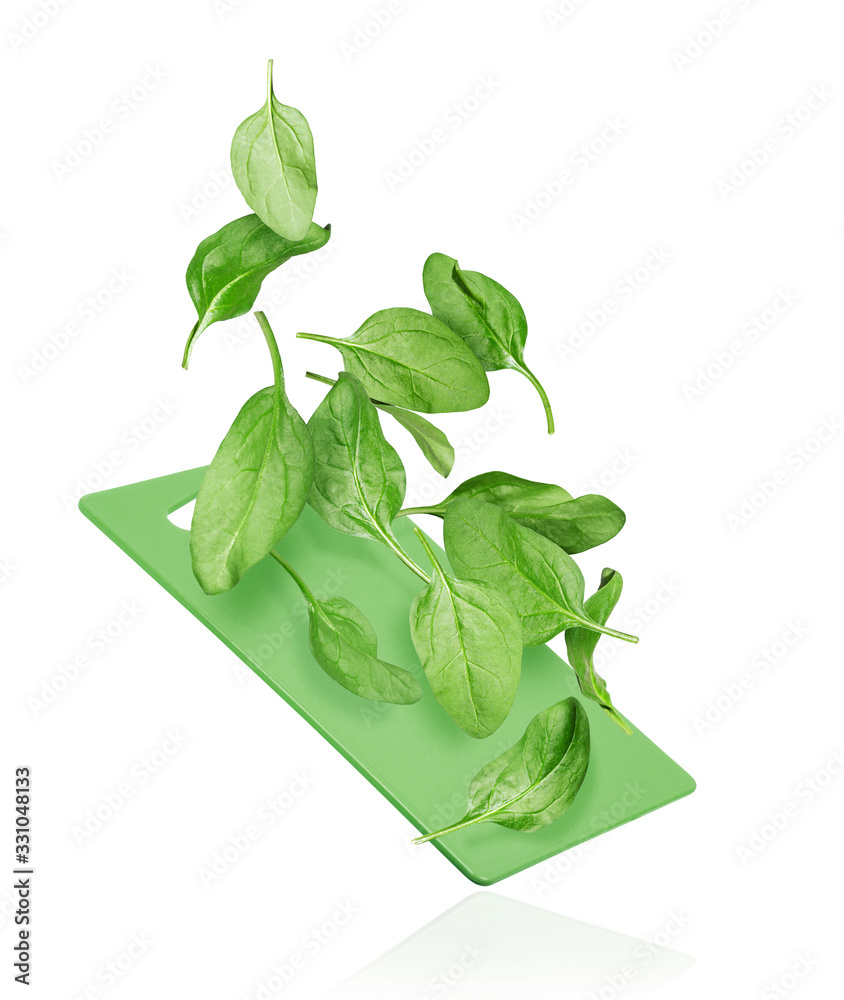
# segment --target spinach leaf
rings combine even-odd
[[[307,502],[332,527],[344,533],[378,540],[394,551],[405,564],[428,583],[428,577],[401,548],[393,532],[392,523],[401,505],[406,486],[404,468],[398,455],[384,436],[375,407],[358,379],[344,371],[313,414],[308,424],[315,448],[314,484]]]
[[[342,339],[300,332],[297,337],[330,344],[342,353],[348,371],[361,381],[369,394],[382,402],[428,413],[464,411],[482,406],[489,397],[489,383],[480,362],[459,336],[433,316],[412,308],[393,308],[379,311],[367,319],[351,337]]]
[[[586,697],[600,705],[627,734],[633,733],[630,727],[614,708],[604,680],[595,671],[593,657],[600,636],[596,632],[581,628],[571,628],[565,632],[568,660],[577,675],[581,691]],[[621,575],[613,569],[605,568],[602,573],[599,590],[585,602],[584,607],[590,618],[604,625],[620,597],[623,583]]]
[[[444,477],[449,475],[453,467],[455,459],[454,449],[444,432],[417,413],[373,399],[374,405],[382,411],[389,414],[411,434],[425,457],[436,471]],[[329,385],[335,385],[335,380],[310,372],[306,372],[307,377]]]
[[[397,406],[383,403],[376,403],[379,409],[389,414],[411,434],[425,457],[436,472],[445,477],[449,475],[453,467],[455,459],[455,451],[444,432],[417,413]]]
[[[576,698],[568,698],[538,713],[530,723],[518,743],[481,769],[473,778],[468,788],[468,811],[461,820],[443,829],[415,839],[414,843],[422,843],[477,824],[491,822],[519,831],[534,832],[557,820],[572,804],[586,777],[590,753],[590,737],[588,717]]]
[[[261,109],[241,123],[235,133],[231,148],[231,163],[234,179],[248,205],[270,229],[289,240],[300,240],[305,236],[312,222],[317,191],[317,185],[313,138],[307,120],[298,110],[279,103],[273,92],[272,73],[273,61],[269,60],[267,75],[267,100]]]
[[[495,504],[517,519],[524,516],[538,518],[549,516],[574,498],[560,486],[530,481],[502,471],[491,471],[471,478],[456,487],[454,491],[438,504],[426,507],[406,509],[403,514],[426,513],[444,517],[449,504],[456,499],[479,499]]]
[[[309,642],[312,654],[324,671],[344,688],[365,699],[394,704],[413,704],[421,698],[422,692],[418,681],[410,671],[377,658],[377,637],[371,624],[359,609],[345,598],[336,597],[320,601],[316,599],[302,579],[278,553],[273,550],[272,555],[287,571],[299,587],[307,602],[309,615]]]
[[[509,514],[520,524],[533,530],[554,542],[570,554],[575,554],[604,543],[616,535],[626,522],[624,512],[607,498],[597,495],[588,495],[574,499],[567,491],[555,485],[530,481],[502,472],[495,471],[479,475],[461,484],[439,504],[402,510],[401,515],[425,513],[443,517],[451,501],[460,498],[475,498],[494,503]]]
[[[521,673],[522,641],[520,620],[509,598],[490,582],[459,580],[445,573],[422,532],[415,530],[435,570],[433,580],[414,600],[410,614],[412,639],[434,694],[440,704],[462,730],[475,738],[484,738],[495,732],[508,715],[516,695]]]
[[[516,516],[518,523],[533,530],[554,542],[570,554],[577,554],[604,543],[618,534],[626,520],[624,512],[610,500],[600,495],[584,495],[568,502],[553,512]]]
[[[307,426],[286,397],[281,360],[275,340],[264,313],[255,314],[267,341],[274,368],[274,385],[258,392],[245,403],[222,442],[200,485],[191,525],[190,546],[194,574],[206,594],[218,594],[231,589],[251,566],[263,559],[300,516],[312,485],[315,453]]]
[[[435,252],[426,260],[423,270],[424,291],[434,316],[444,322],[463,338],[480,360],[486,371],[509,369],[518,371],[530,381],[540,395],[546,414],[548,434],[554,434],[554,421],[550,403],[542,384],[524,363],[524,349],[528,331],[527,322],[522,306],[510,292],[494,280],[478,272],[462,270],[455,259]]]
[[[312,223],[303,239],[294,242],[280,236],[253,214],[233,221],[201,242],[188,266],[186,278],[189,292],[198,313],[198,319],[191,332],[184,352],[183,367],[187,368],[194,343],[203,331],[214,322],[241,316],[251,308],[267,275],[294,256],[315,251],[328,243],[331,226],[324,228]]]
[[[521,618],[525,645],[540,645],[564,630],[578,625],[633,642],[639,640],[592,620],[583,608],[584,585],[582,574],[570,556],[548,539],[518,524],[496,505],[477,499],[459,499],[449,504],[444,523],[445,549],[454,571],[462,578],[488,580],[508,594]]]

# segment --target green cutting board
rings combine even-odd
[[[283,569],[270,557],[252,568],[235,589],[221,596],[206,597],[192,575],[188,532],[174,525],[167,516],[194,498],[205,470],[200,468],[86,496],[79,503],[83,513],[219,638],[320,733],[424,834],[452,822],[465,813],[467,784],[478,769],[517,741],[536,713],[579,690],[573,670],[546,646],[525,649],[521,683],[510,717],[491,738],[476,740],[463,733],[437,704],[426,683],[409,635],[408,609],[421,584],[389,551],[372,541],[341,535],[327,526],[309,507],[278,547],[318,596],[342,595],[354,602],[372,622],[379,636],[379,656],[416,672],[424,690],[422,701],[412,706],[388,706],[361,700],[332,681],[310,657],[306,613],[301,594]],[[592,727],[592,753],[587,777],[573,805],[562,818],[536,833],[523,833],[492,824],[466,828],[433,845],[474,883],[487,886],[694,791],[694,780],[637,729],[628,737],[597,705],[583,699]],[[421,563],[426,559],[409,523],[401,519],[395,524],[398,539]]]

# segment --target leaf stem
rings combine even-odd
[[[428,507],[424,507],[407,508],[400,510],[396,516],[397,517],[409,516],[416,514],[431,514],[436,516],[440,516],[441,512],[440,508],[436,506]]]
[[[639,638],[635,636],[616,630],[588,619],[581,619],[582,623],[582,627],[605,634],[612,637],[635,644],[639,643]]]
[[[430,834],[418,838],[414,838],[412,842],[416,844],[422,844],[445,835],[470,826],[476,825],[489,819],[487,814],[482,817],[462,820],[452,825]]]
[[[539,394],[542,401],[546,416],[548,433],[550,435],[555,434],[555,427],[553,414],[550,401],[544,388],[538,379],[527,366],[523,365],[521,369],[522,372],[535,388]]]
[[[182,368],[188,371],[189,364],[194,342],[196,338],[200,321],[197,322],[192,329],[184,349],[182,363]]]
[[[329,337],[325,335],[316,334],[305,332],[297,332],[296,337],[300,339],[306,339],[333,345],[337,343],[337,338]]]
[[[426,536],[418,527],[414,526],[414,531],[434,569],[439,575],[444,577],[445,574],[439,561],[433,551]]]
[[[430,583],[431,579],[414,561],[402,548],[399,543],[388,534],[384,533],[381,535],[386,544],[398,557],[402,562],[426,583]]]
[[[308,371],[305,373],[306,377],[325,384],[332,386],[336,384],[336,380],[318,374],[313,372]]]
[[[273,366],[275,386],[279,390],[283,390],[284,384],[284,377],[281,359],[278,347],[273,332],[265,315],[262,311],[256,311],[254,315],[263,333],[268,346]]]
[[[337,384],[337,380],[312,372],[306,371],[306,377],[330,386],[333,386]],[[383,410],[386,408],[391,407],[391,405],[374,398],[370,397],[373,404]]]
[[[309,602],[316,604],[316,599],[303,580],[287,561],[273,549],[268,553],[283,567],[296,583],[303,594]]]
[[[614,707],[608,706],[602,704],[602,706],[618,726],[628,735],[632,735],[633,731],[630,727],[617,711]]]
[[[273,88],[273,59],[268,59],[267,78],[267,105],[270,110],[272,106]]]

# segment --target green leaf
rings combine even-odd
[[[489,384],[481,364],[462,339],[447,326],[428,314],[409,308],[393,308],[379,311],[367,319],[351,337],[342,339],[301,332],[299,337],[329,344],[341,352],[348,371],[360,380],[370,395],[382,402],[426,413],[466,411],[482,406],[489,397]]]
[[[452,470],[455,459],[455,451],[444,432],[417,413],[397,406],[383,403],[376,403],[377,408],[389,414],[409,432],[432,467],[443,477],[447,477]]]
[[[529,481],[504,472],[494,471],[476,476],[459,485],[449,496],[436,505],[405,509],[401,515],[424,513],[444,517],[451,502],[463,498],[474,498],[493,503],[511,516],[519,523],[550,539],[570,554],[581,552],[607,541],[618,533],[625,522],[624,512],[604,496],[589,495],[574,499],[567,491],[556,485]]]
[[[518,522],[549,539],[570,554],[577,554],[604,543],[614,537],[624,525],[626,517],[623,511],[609,499],[599,495],[585,495],[567,502],[554,511],[515,517]]]
[[[509,598],[490,582],[459,580],[445,573],[424,535],[417,529],[417,534],[435,570],[433,581],[414,600],[410,614],[412,638],[435,697],[460,728],[474,738],[484,738],[495,732],[508,715],[516,695],[521,673],[522,641],[520,620]]]
[[[231,589],[251,566],[263,559],[297,520],[307,499],[313,479],[314,452],[308,428],[285,394],[280,356],[270,327],[262,313],[256,313],[272,356],[275,384],[253,395],[242,408],[220,446],[200,485],[191,525],[190,544],[193,572],[206,594],[218,594]]]
[[[453,467],[455,456],[454,450],[445,433],[417,413],[373,399],[372,401],[378,409],[393,416],[414,438],[423,454],[435,470],[445,477],[449,475]],[[328,385],[334,385],[336,380],[311,372],[306,372],[307,377]]]
[[[415,839],[415,843],[422,843],[480,823],[493,822],[514,830],[532,832],[543,828],[560,817],[572,804],[586,777],[590,754],[590,737],[588,717],[576,698],[569,698],[542,711],[531,721],[519,742],[480,770],[471,781],[468,791],[468,812],[458,822],[438,831]]]
[[[540,395],[546,414],[548,433],[554,434],[554,420],[549,400],[543,387],[524,362],[524,349],[528,331],[527,321],[522,306],[510,292],[494,280],[478,272],[462,270],[455,259],[435,252],[426,260],[423,271],[424,291],[434,316],[444,322],[465,340],[487,371],[510,369],[518,371],[530,381]]]
[[[332,679],[357,696],[374,701],[396,704],[413,704],[421,698],[422,692],[418,681],[410,671],[377,658],[377,637],[371,623],[355,605],[340,596],[318,601],[301,578],[276,551],[273,556],[287,571],[298,585],[307,602],[309,614],[309,642],[312,654],[322,668]]]
[[[570,628],[565,634],[568,660],[577,675],[581,691],[586,697],[600,705],[626,733],[632,734],[630,727],[614,708],[605,682],[595,670],[593,660],[594,653],[600,637],[596,632],[581,628]],[[623,583],[621,575],[613,569],[605,568],[602,573],[599,590],[586,601],[584,607],[590,618],[605,625],[620,597]]]
[[[355,377],[344,372],[327,394],[309,421],[316,457],[313,489],[308,502],[331,527],[348,534],[382,540],[391,530],[391,524],[400,506],[406,488],[404,468],[397,453],[384,437],[375,408],[361,384]]]
[[[273,60],[269,60],[267,77],[267,100],[261,109],[241,123],[234,135],[231,150],[231,164],[234,178],[248,205],[270,229],[289,240],[301,240],[307,233],[313,217],[317,186],[313,138],[307,120],[298,110],[280,103],[274,96],[272,78]]]
[[[375,407],[359,380],[344,371],[313,414],[308,424],[315,448],[314,484],[307,502],[332,527],[347,534],[376,539],[389,547],[427,583],[428,577],[403,551],[393,533],[392,523],[401,505],[406,486],[404,468],[397,453],[384,437]]]
[[[471,478],[460,484],[443,500],[438,504],[422,508],[413,508],[403,513],[427,513],[443,517],[452,501],[459,499],[479,499],[495,504],[512,516],[518,518],[524,516],[538,518],[548,516],[559,510],[562,505],[572,501],[572,495],[559,486],[531,481],[500,471],[491,471]]]
[[[188,289],[198,314],[198,319],[191,332],[184,352],[183,367],[187,368],[194,342],[211,323],[244,315],[252,306],[267,275],[294,256],[315,251],[328,243],[331,226],[324,228],[312,223],[303,239],[294,242],[280,236],[253,214],[233,221],[201,242],[188,266],[186,278]]]
[[[494,584],[510,597],[521,619],[525,646],[540,645],[566,629],[579,625],[634,642],[639,640],[593,621],[583,608],[584,586],[582,574],[570,556],[548,539],[518,524],[497,506],[478,499],[458,499],[449,504],[444,523],[445,549],[453,569],[461,578],[486,580]]]

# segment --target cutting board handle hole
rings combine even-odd
[[[183,530],[189,531],[190,529],[196,499],[195,497],[175,509],[168,514],[168,520],[177,527]]]

